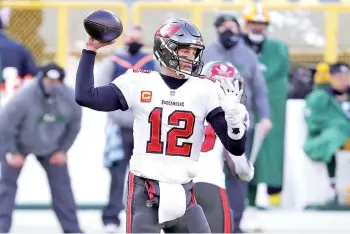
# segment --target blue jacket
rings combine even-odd
[[[38,70],[34,59],[30,52],[21,44],[8,37],[4,32],[0,32],[0,48],[1,64],[1,68],[4,69],[8,67],[13,67],[17,68],[19,77],[23,77],[27,75],[35,76]]]
[[[113,76],[111,77],[111,81],[123,74],[129,69],[133,68],[134,69],[153,70],[154,68],[153,56],[144,52],[140,52],[133,56],[132,56],[128,54],[116,54],[108,58],[112,61],[114,65],[114,69]]]

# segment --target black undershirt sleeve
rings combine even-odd
[[[234,140],[229,137],[227,131],[228,131],[227,122],[225,118],[225,114],[221,107],[218,107],[214,109],[207,115],[206,119],[208,123],[212,126],[216,134],[219,138],[226,149],[227,150],[232,154],[237,156],[241,156],[245,151],[246,136],[246,132],[244,135],[241,139],[237,140]]]

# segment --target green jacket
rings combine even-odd
[[[285,43],[277,40],[268,39],[264,41],[261,53],[259,57],[261,68],[263,70],[268,90],[268,97],[270,108],[270,117],[273,127],[266,137],[261,148],[255,164],[255,176],[251,184],[265,183],[271,186],[281,186],[282,182],[283,168],[284,142],[285,114],[287,94],[288,92],[288,78],[290,65],[288,49]]]
[[[329,162],[334,154],[341,148],[350,136],[350,120],[344,112],[339,102],[334,98],[324,89],[314,89],[306,98],[305,120],[306,120],[308,131],[308,136],[304,146],[304,151],[311,159],[320,161]]]

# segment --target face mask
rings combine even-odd
[[[265,35],[264,33],[260,34],[252,33],[254,32],[250,32],[247,34],[250,41],[257,44],[261,44],[264,40],[265,39]]]
[[[127,43],[128,48],[128,52],[132,55],[134,55],[139,52],[139,51],[143,46],[143,44],[135,42],[133,42],[128,44]]]
[[[43,84],[45,92],[50,96],[52,96],[56,95],[60,93],[63,87],[63,84],[51,83],[45,83]]]
[[[240,38],[240,35],[237,33],[235,33],[230,30],[227,30],[219,34],[219,39],[222,45],[227,49],[229,49],[235,46],[238,42]]]

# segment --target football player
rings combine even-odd
[[[245,155],[238,157],[234,156],[230,153],[223,154],[224,150],[224,146],[220,141],[211,125],[207,124],[205,131],[205,137],[200,153],[198,174],[194,179],[195,184],[194,189],[195,197],[197,202],[202,208],[204,212],[211,230],[214,233],[233,233],[233,219],[229,202],[225,187],[225,181],[224,164],[225,156],[232,173],[242,180],[249,181],[253,178],[254,172],[254,168],[248,161]],[[234,82],[238,81],[240,90],[244,90],[244,81],[237,69],[231,63],[227,62],[213,61],[205,65],[202,74],[216,83],[219,83],[221,80],[230,79]],[[246,127],[249,128],[249,118],[248,113],[244,111],[243,105],[240,105],[241,111],[239,111]],[[219,95],[225,100],[224,91]],[[242,102],[243,97],[238,101]]]
[[[193,179],[197,173],[197,164],[204,135],[204,121],[210,123],[226,149],[231,153],[240,157],[245,151],[246,127],[241,116],[241,111],[246,111],[239,102],[241,94],[237,84],[232,83],[232,79],[222,79],[221,86],[225,91],[225,95],[220,106],[217,87],[210,80],[198,78],[203,67],[202,56],[204,46],[201,34],[197,28],[190,22],[181,20],[172,20],[161,26],[154,35],[154,55],[161,65],[161,73],[149,71],[131,69],[107,86],[94,87],[94,76],[93,71],[97,49],[112,43],[102,43],[89,37],[79,63],[76,80],[76,100],[79,105],[100,111],[108,111],[132,109],[134,118],[134,148],[130,163],[130,172],[128,182],[127,219],[127,233],[159,233],[162,228],[166,232],[178,232],[180,224],[186,226],[190,233],[209,233],[210,229],[202,209],[196,203],[193,193]]]

